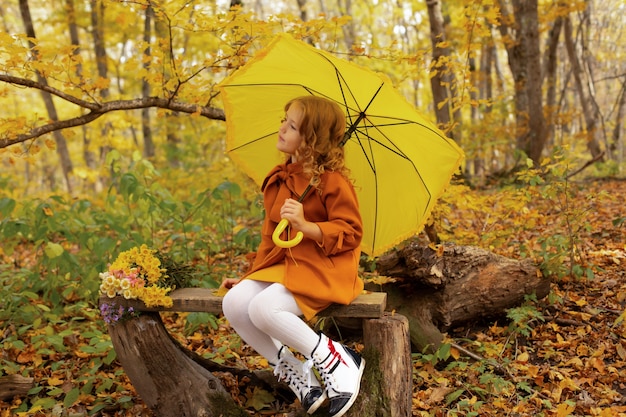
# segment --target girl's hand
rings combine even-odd
[[[305,237],[312,239],[318,242],[322,242],[322,232],[320,228],[316,223],[307,221],[304,216],[303,205],[296,200],[289,198],[284,203],[280,210],[281,218],[287,219],[295,231],[301,231]]]
[[[302,204],[296,200],[290,198],[286,199],[283,205],[280,210],[281,218],[287,219],[294,228],[300,230],[306,221],[304,217],[304,213]]]
[[[235,278],[228,278],[223,280],[220,286],[220,289],[224,288],[226,289],[230,289],[234,286],[239,283],[241,279]]]

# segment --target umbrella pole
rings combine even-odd
[[[339,144],[340,147],[345,145],[345,144],[356,130],[358,125],[366,116],[365,112],[360,112],[358,118],[353,122],[345,133],[343,138],[341,142]]]
[[[298,231],[295,238],[286,241],[281,239],[280,236],[287,227],[288,227],[289,223],[287,219],[283,218],[278,224],[275,229],[272,235],[272,239],[275,245],[282,248],[290,248],[299,244],[302,240],[304,236],[302,232]],[[313,186],[309,182],[309,184],[300,197],[299,196],[298,202],[302,203],[302,202]]]

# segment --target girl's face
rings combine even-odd
[[[296,157],[295,154],[297,149],[301,146],[303,139],[299,130],[302,117],[302,109],[296,104],[289,106],[278,132],[278,141],[276,146],[278,150],[291,155],[292,162],[295,162]]]

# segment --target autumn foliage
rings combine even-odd
[[[240,276],[257,244],[262,210],[258,189],[224,155],[224,116],[215,86],[281,31],[287,32],[329,52],[386,74],[405,97],[459,143],[468,157],[465,164],[436,207],[431,221],[443,241],[480,247],[511,258],[533,260],[552,281],[550,296],[537,301],[530,293],[525,303],[508,310],[506,316],[453,329],[437,353],[413,353],[413,416],[626,416],[626,235],[623,124],[626,107],[622,3],[617,1],[497,1],[257,2],[231,8],[221,1],[10,0],[0,3],[0,105],[0,395],[0,416],[150,416],[118,363],[97,301],[102,277],[120,253],[145,245],[192,269],[189,285],[216,288],[223,278]],[[268,369],[268,363],[242,343],[223,318],[201,313],[163,315],[171,334],[190,349],[218,362],[253,369]],[[276,416],[298,410],[226,374],[219,376],[233,397],[253,415]],[[376,259],[363,259],[362,278],[377,283]],[[6,394],[7,381],[22,382],[18,395]],[[359,349],[359,339],[348,341]]]

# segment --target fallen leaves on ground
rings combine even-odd
[[[623,319],[626,305],[626,243],[623,198],[626,194],[626,180],[586,182],[577,186],[572,204],[585,205],[584,210],[572,210],[580,227],[575,230],[575,247],[570,256],[578,257],[575,262],[593,271],[593,277],[566,274],[554,279],[550,296],[532,303],[542,316],[528,324],[528,334],[512,331],[507,320],[467,324],[448,333],[448,341],[463,350],[453,348],[449,360],[439,361],[422,354],[415,354],[414,367],[413,415],[438,417],[462,415],[497,416],[626,416],[626,327]],[[15,372],[26,373],[35,378],[37,386],[49,391],[69,392],[80,385],[85,372],[94,372],[100,385],[95,395],[116,398],[115,407],[99,410],[99,416],[151,416],[150,412],[138,396],[117,362],[102,362],[103,355],[86,348],[81,334],[74,332],[62,341],[70,347],[64,350],[42,346],[42,335],[32,330],[24,338],[31,342],[20,349],[3,346],[2,357],[20,366]],[[541,254],[540,239],[562,233],[562,225],[557,224],[554,204],[547,200],[538,200],[514,211],[484,191],[492,206],[481,208],[477,203],[472,212],[452,211],[447,217],[460,244],[481,245],[481,233],[489,233],[491,251],[517,258],[524,247]],[[171,333],[191,350],[223,362],[252,369],[268,369],[268,363],[240,341],[223,319],[216,320],[215,326],[200,326],[186,337],[182,336],[186,327],[185,314],[163,315]],[[294,405],[277,405],[263,392],[249,391],[231,376],[220,375],[224,385],[240,403],[250,406],[250,415],[278,416],[293,409]],[[67,409],[77,415],[87,415],[94,400],[94,396],[76,395]],[[19,405],[22,399],[16,398],[9,402],[0,402],[0,417],[7,417],[10,409]],[[89,369],[95,358],[99,358],[99,369]],[[468,357],[462,351],[471,352],[483,360]],[[263,403],[283,409],[263,409]],[[601,199],[588,199],[588,195],[604,195]],[[92,315],[84,320],[95,320]]]

